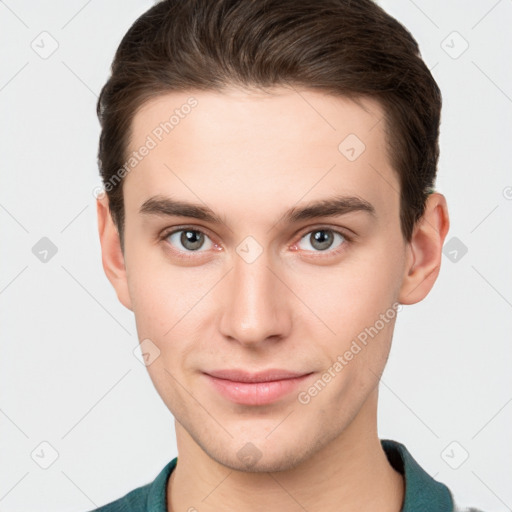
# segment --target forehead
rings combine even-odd
[[[224,137],[231,134],[237,138],[245,137],[247,144],[252,135],[257,136],[253,141],[256,146],[260,140],[271,139],[277,133],[281,144],[294,143],[306,135],[311,141],[320,140],[325,144],[336,143],[340,136],[350,131],[374,144],[383,132],[379,129],[372,134],[374,128],[382,122],[384,113],[381,104],[372,98],[350,98],[307,89],[276,87],[264,91],[251,89],[245,90],[232,87],[221,91],[198,91],[166,93],[147,101],[136,113],[132,121],[131,149],[135,149],[141,135],[151,134],[159,143],[164,139],[176,139],[180,132],[184,135],[192,131],[197,145],[204,141],[222,143],[229,146],[230,142]]]
[[[219,208],[229,205],[261,213],[263,208],[270,210],[270,204],[294,204],[301,200],[313,200],[333,193],[358,195],[390,213],[398,207],[398,179],[389,162],[383,110],[377,101],[367,98],[355,100],[307,89],[274,88],[266,91],[233,89],[222,91],[196,91],[167,93],[148,101],[135,115],[132,124],[128,156],[134,152],[139,153],[138,160],[125,178],[124,192],[127,210],[139,206],[150,196],[166,194],[196,202],[200,200]],[[140,149],[150,147],[142,158]]]

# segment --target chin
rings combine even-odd
[[[276,444],[264,439],[257,439],[253,442],[240,440],[236,438],[230,441],[229,445],[207,446],[200,446],[203,450],[213,460],[231,470],[240,472],[253,473],[281,472],[292,470],[306,461],[319,448],[317,444],[309,444],[303,439],[296,439],[291,435],[287,436],[288,443],[284,443],[282,439],[278,440]]]
[[[268,473],[281,472],[291,470],[300,465],[304,461],[300,454],[295,452],[291,455],[279,454],[274,453],[268,457],[261,456],[260,460],[255,460],[249,457],[246,457],[241,460],[237,457],[217,461],[232,470],[240,472],[251,473]]]

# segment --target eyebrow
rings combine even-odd
[[[376,218],[376,209],[372,204],[365,200],[356,196],[335,196],[312,202],[304,206],[291,208],[284,213],[279,223],[288,223],[292,224],[301,221],[330,216],[339,216],[358,211],[367,213]],[[139,213],[147,215],[188,217],[194,218],[215,224],[224,224],[225,222],[207,206],[175,200],[169,197],[158,195],[147,199],[139,209]]]

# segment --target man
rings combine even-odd
[[[377,437],[378,384],[388,357],[398,310],[426,298],[439,273],[443,243],[450,225],[445,197],[435,191],[441,95],[410,34],[373,2],[340,0],[173,0],[158,3],[138,19],[123,38],[114,58],[111,76],[99,97],[98,112],[102,127],[98,157],[106,194],[97,200],[103,267],[122,304],[134,312],[141,348],[154,386],[175,418],[178,454],[154,480],[99,510],[106,511],[314,511],[448,512],[457,508],[449,488],[427,475],[401,443]]]

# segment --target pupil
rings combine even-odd
[[[312,234],[311,238],[312,246],[316,248],[321,250],[329,248],[332,243],[333,234],[325,230],[320,230]]]
[[[190,250],[194,250],[198,249],[202,245],[203,239],[203,234],[195,231],[184,231],[181,236],[181,242],[183,246]]]

